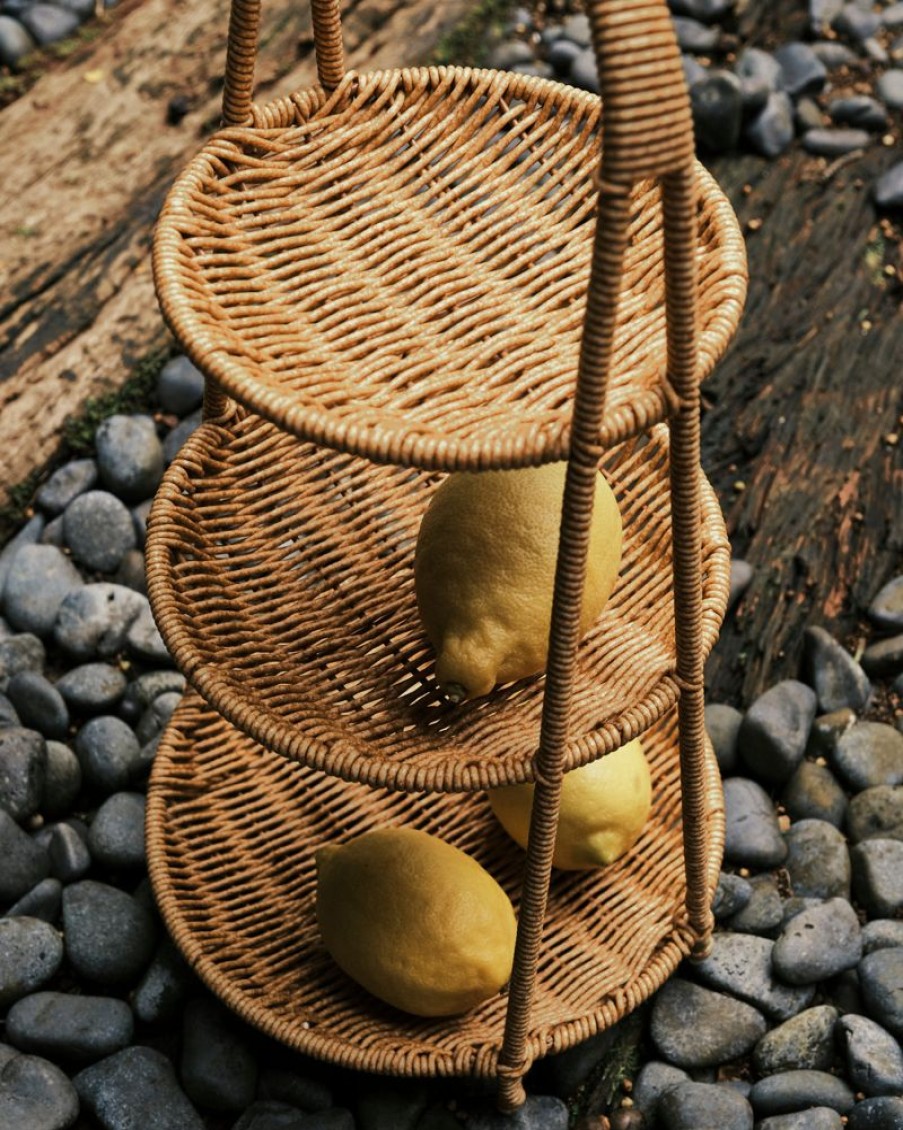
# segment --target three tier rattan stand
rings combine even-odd
[[[206,376],[205,421],[170,467],[152,510],[147,550],[149,594],[162,635],[192,687],[163,738],[151,778],[147,828],[151,876],[166,925],[201,978],[243,1017],[294,1048],[352,1067],[408,1075],[468,1074],[498,1078],[500,1107],[519,1106],[529,1064],[609,1026],[657,988],[686,954],[706,951],[723,836],[720,783],[703,727],[703,661],[715,642],[728,594],[729,550],[717,501],[699,469],[699,387],[735,331],[746,290],[743,245],[731,208],[694,156],[690,108],[670,18],[662,0],[598,0],[589,7],[603,99],[537,77],[446,66],[346,74],[336,0],[312,0],[319,85],[263,107],[251,103],[258,0],[232,0],[222,127],[176,182],[158,223],[153,260],[161,308],[178,341]],[[334,966],[316,935],[313,854],[318,847],[384,824],[410,824],[441,836],[476,857],[512,895],[520,923],[509,991],[462,1018],[438,1021],[408,1017],[369,997]],[[442,701],[415,608],[412,561],[419,519],[442,472],[529,466],[568,459],[547,674],[458,707]],[[654,778],[654,810],[641,840],[624,859],[598,873],[551,872],[561,775],[643,734]],[[610,603],[590,635],[578,644],[578,609],[597,466],[612,482],[626,530],[622,572]],[[537,785],[527,860],[494,823],[482,790],[530,779]]]

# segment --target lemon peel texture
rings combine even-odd
[[[558,462],[534,468],[450,474],[437,488],[421,522],[415,554],[415,590],[422,624],[436,652],[435,676],[445,696],[454,703],[489,693],[495,686],[545,671],[566,464]],[[580,624],[583,636],[602,612],[617,579],[621,558],[622,524],[615,496],[601,472],[597,479]]]
[[[516,922],[511,901],[493,877],[470,856],[437,837],[415,829],[388,828],[371,831],[345,844],[322,847],[317,853],[317,914],[322,940],[338,966],[373,995],[411,1014],[427,1017],[462,1014],[499,992],[509,979],[513,962]]]
[[[649,768],[640,739],[635,739],[604,757],[565,774],[563,779],[559,819],[552,865],[564,870],[584,870],[608,865],[626,853],[638,839],[648,819],[651,808],[652,792]],[[490,790],[487,795],[493,812],[510,836],[522,847],[526,847],[535,786],[527,783]]]

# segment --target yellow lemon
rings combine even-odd
[[[415,829],[388,828],[371,831],[343,845],[331,845],[317,851],[317,916],[323,943],[338,965],[369,992],[395,1007],[420,1016],[443,1016],[463,1013],[499,992],[511,975],[517,921],[510,900],[497,882],[470,856],[436,837]]]
[[[649,767],[640,741],[635,739],[604,757],[565,774],[563,778],[559,820],[553,859],[554,866],[568,870],[589,869],[608,865],[627,852],[639,837],[649,816],[652,794]],[[531,783],[492,789],[487,794],[492,810],[510,836],[524,848],[527,844],[534,789]]]
[[[421,620],[437,655],[436,676],[444,695],[455,703],[490,692],[494,686],[536,674],[545,670],[566,463],[557,462],[532,469],[450,474],[435,491],[421,523],[415,554],[415,589]],[[581,634],[585,633],[600,614],[614,586],[620,566],[622,535],[620,514],[612,490],[600,472],[596,487],[581,617]]]

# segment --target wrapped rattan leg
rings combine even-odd
[[[692,315],[696,290],[696,262],[691,250],[696,238],[695,173],[691,164],[683,170],[663,178],[663,207],[665,234],[665,278],[669,307],[668,336],[668,375],[674,399],[674,414],[671,421],[671,452],[670,461],[677,679],[680,686],[679,725],[687,915],[693,939],[692,957],[703,958],[710,950],[714,921],[710,907],[706,874],[707,838],[704,756],[704,694],[703,681],[701,543],[700,397],[696,371],[696,324]]]
[[[220,387],[212,378],[206,376],[204,384],[204,394],[202,414],[204,420],[218,419],[228,411],[230,400]]]

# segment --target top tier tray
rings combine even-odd
[[[195,363],[232,398],[302,439],[383,462],[443,470],[511,467],[567,458],[598,193],[600,102],[593,95],[530,76],[441,66],[345,75],[333,90],[309,89],[264,107],[251,105],[248,124],[221,129],[183,173],[168,197],[157,231],[153,264],[161,307],[175,336]],[[659,183],[641,179],[630,191],[628,231],[601,439],[606,447],[666,418],[670,405],[665,377],[666,334],[661,193]],[[745,295],[745,255],[734,213],[712,178],[697,163],[698,379],[702,381],[722,354],[738,322]]]

